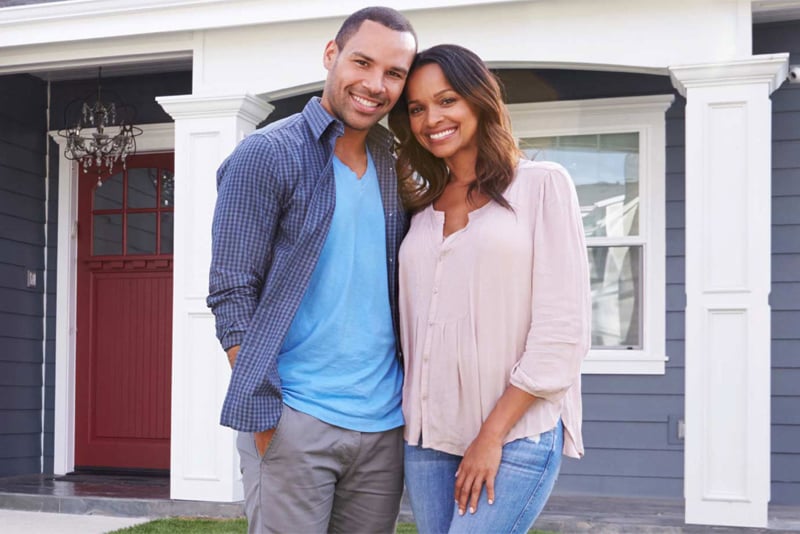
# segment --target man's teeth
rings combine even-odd
[[[356,101],[362,105],[369,107],[374,108],[378,107],[378,104],[376,103],[354,95],[353,97]]]
[[[437,140],[447,136],[455,132],[455,128],[446,130],[434,134],[430,134],[430,138],[434,140]]]

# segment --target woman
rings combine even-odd
[[[543,507],[556,481],[562,454],[579,458],[583,452],[581,433],[580,367],[589,345],[590,311],[587,259],[579,206],[572,181],[560,165],[521,159],[496,79],[474,53],[455,45],[439,45],[417,55],[403,96],[390,115],[390,124],[398,139],[398,169],[408,208],[416,212],[400,252],[400,292],[401,340],[406,357],[403,408],[406,424],[405,476],[414,516],[421,533],[460,532],[527,532]]]

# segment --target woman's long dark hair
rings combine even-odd
[[[511,209],[503,194],[513,180],[520,153],[511,131],[510,119],[503,100],[500,83],[476,54],[458,45],[445,44],[432,47],[419,53],[412,66],[411,73],[423,65],[437,64],[453,89],[466,100],[478,114],[476,178],[469,186],[467,197],[469,201],[475,192],[483,194],[505,207]],[[441,195],[449,179],[449,171],[443,159],[436,157],[419,144],[411,131],[408,110],[407,92],[405,91],[389,115],[389,125],[398,140],[397,151],[397,170],[401,194],[406,208],[413,212],[423,209]]]

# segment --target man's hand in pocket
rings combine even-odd
[[[255,442],[256,446],[259,456],[263,457],[272,439],[273,435],[276,429],[274,428],[262,431],[254,432]]]

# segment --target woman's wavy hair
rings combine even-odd
[[[429,64],[437,64],[453,89],[467,101],[478,116],[476,178],[469,187],[467,195],[469,201],[476,192],[484,194],[504,207],[512,209],[503,194],[512,181],[521,153],[512,134],[509,114],[503,100],[500,82],[475,53],[459,45],[444,44],[432,47],[419,53],[412,65],[409,77],[416,69]],[[402,199],[406,208],[413,212],[423,209],[441,195],[449,179],[449,171],[443,159],[438,158],[421,146],[411,131],[406,90],[389,114],[389,125],[397,139],[397,171]]]

